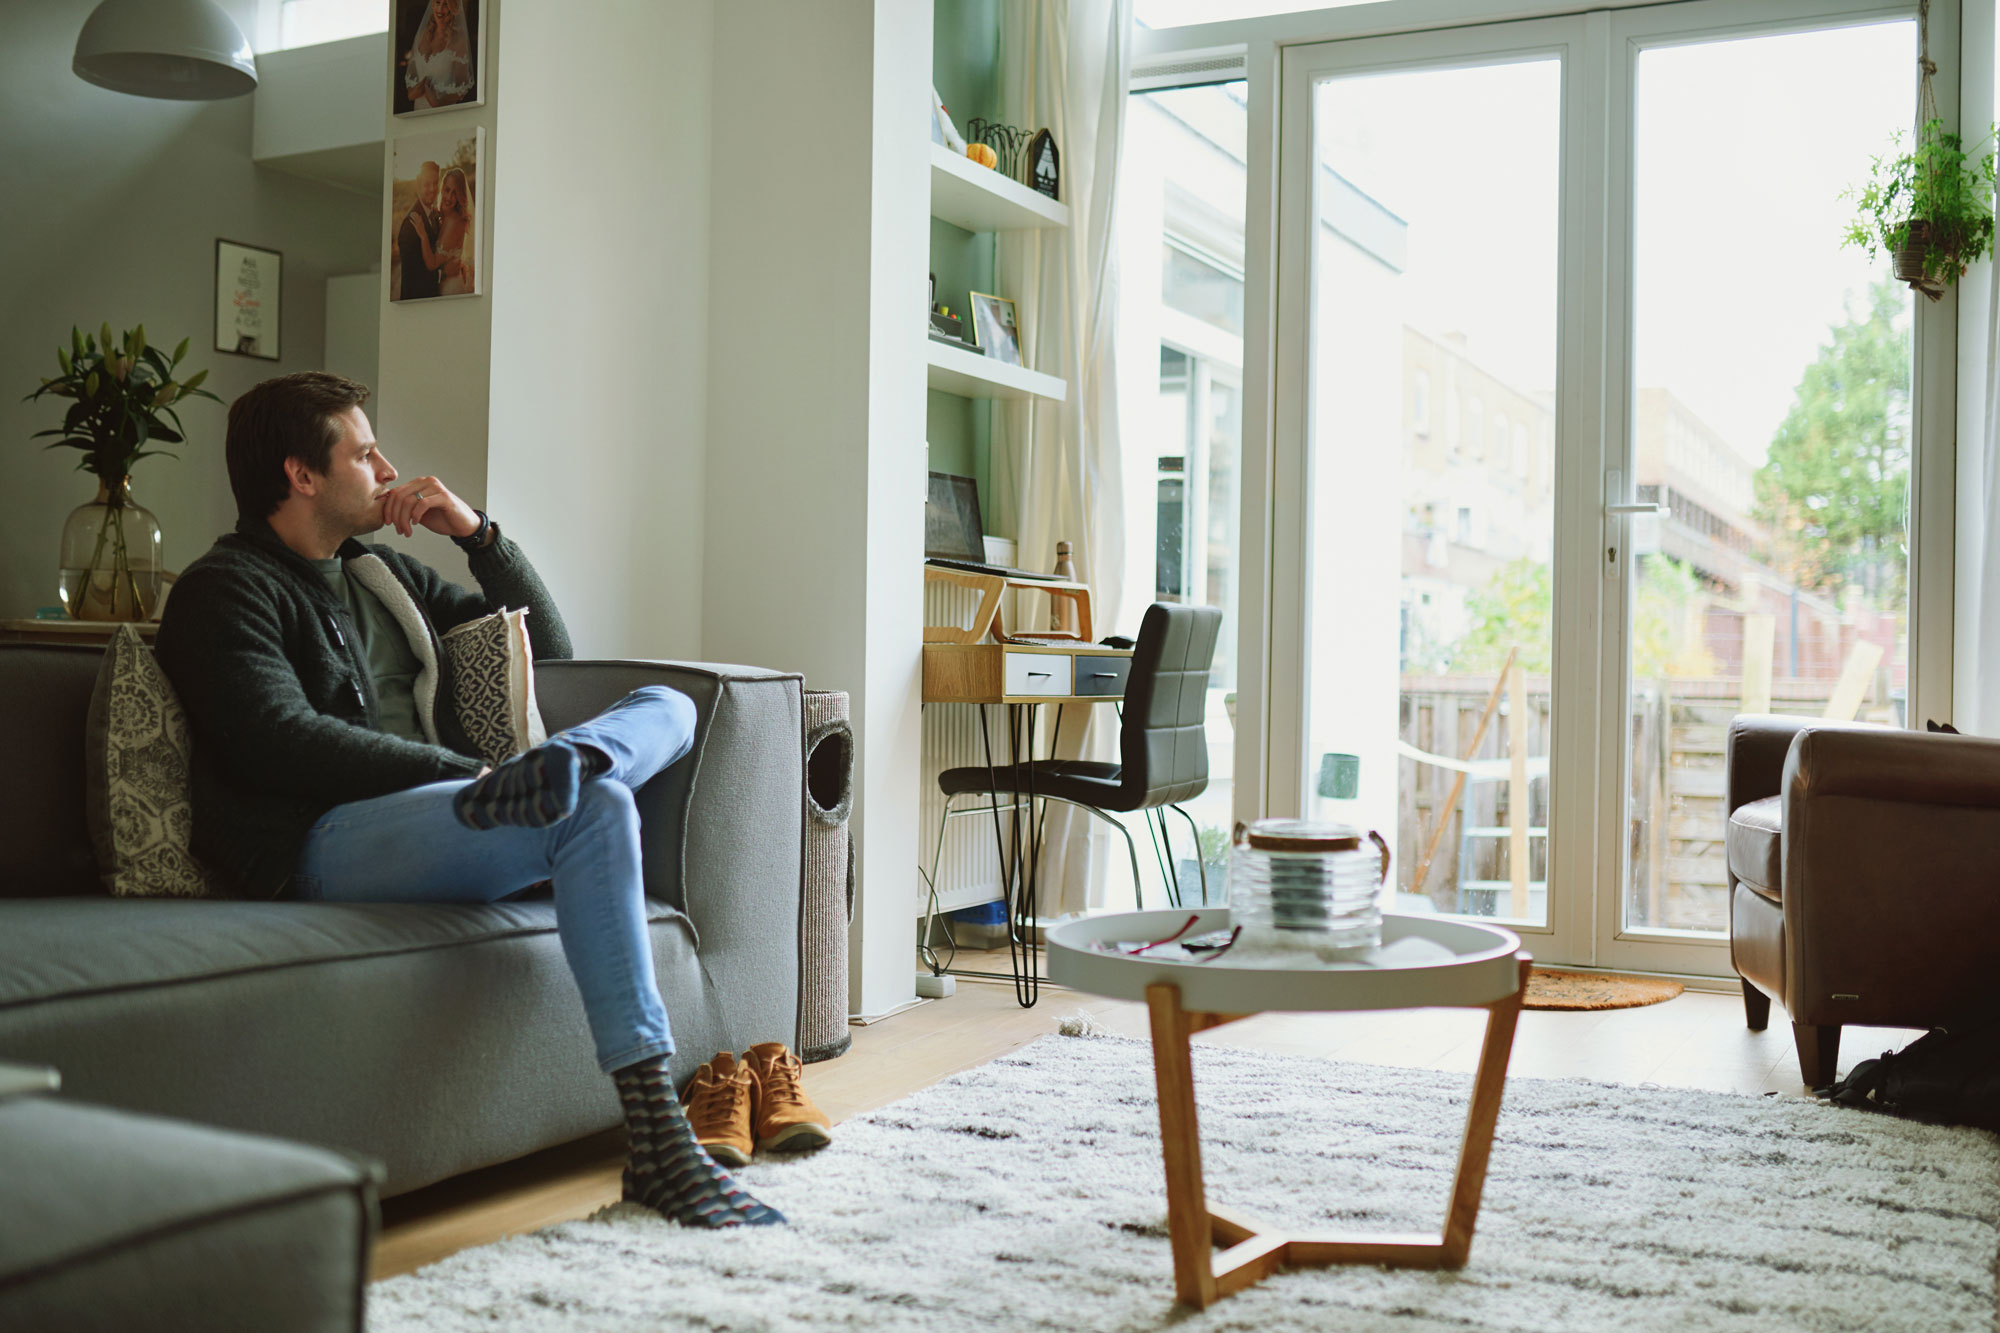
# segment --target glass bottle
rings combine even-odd
[[[152,513],[132,500],[129,475],[113,484],[101,477],[96,498],[71,512],[62,533],[59,563],[59,588],[62,604],[73,619],[98,621],[143,621],[152,618],[160,602],[162,529]]]

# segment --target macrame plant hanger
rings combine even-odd
[[[1914,132],[1914,146],[1924,178],[1919,194],[1934,200],[1940,196],[1936,174],[1940,169],[1936,154],[1924,154],[1926,127],[1940,119],[1932,81],[1938,67],[1928,52],[1928,16],[1931,0],[1919,0],[1919,28],[1920,46],[1918,64],[1920,75]],[[1934,248],[1947,249],[1947,262],[1957,262],[1949,253],[1948,238],[1933,235],[1930,220],[1911,218],[1903,249],[1912,259],[1898,262],[1898,275],[1932,301],[1940,300],[1945,290],[1942,278],[1929,272],[1928,257]]]

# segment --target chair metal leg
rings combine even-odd
[[[1163,878],[1163,882],[1170,904],[1178,909],[1182,904],[1177,878],[1172,867],[1172,851],[1163,811],[1149,806],[1143,812],[1148,826],[1149,836]]]
[[[1167,807],[1178,813],[1188,822],[1194,844],[1200,882],[1202,907],[1207,907],[1209,903],[1209,892],[1206,877],[1205,860],[1200,841],[1199,829],[1189,813],[1180,804],[1171,804]]]
[[[1128,856],[1135,883],[1135,904],[1139,910],[1144,910],[1143,889],[1135,841],[1129,829],[1120,821],[1102,809],[1064,798],[1043,794],[1038,799],[1045,801],[1057,801],[1085,811],[1109,824],[1122,835],[1128,845]],[[953,803],[961,795],[983,796],[985,793],[957,793],[946,798],[942,813],[930,871],[930,882],[934,887],[946,827],[951,816]],[[928,939],[933,914],[927,898],[927,908],[922,939]],[[1016,798],[1011,809],[1017,818],[1021,817],[1018,793],[1009,793]]]
[[[1106,811],[1094,806],[1060,797],[1044,794],[1039,798],[1045,801],[1057,801],[1085,811],[1109,824],[1120,832],[1127,842],[1129,857],[1135,884],[1135,902],[1139,910],[1144,910],[1142,882],[1140,876],[1135,842],[1128,828]]]

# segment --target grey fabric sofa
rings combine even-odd
[[[387,1196],[614,1126],[621,1118],[612,1083],[596,1069],[581,1005],[564,962],[549,900],[528,898],[483,907],[109,899],[98,884],[83,816],[85,714],[102,653],[96,648],[0,643],[0,1059],[57,1067],[66,1098],[323,1145],[380,1163]],[[673,1067],[681,1079],[716,1052],[776,1039],[797,1045],[804,838],[803,685],[799,676],[738,666],[598,661],[537,664],[537,698],[550,732],[577,723],[641,684],[667,684],[692,696],[700,715],[694,753],[638,792],[655,961],[678,1048]]]
[[[141,1329],[159,1333],[229,1330],[284,1330],[288,1333],[350,1333],[361,1328],[374,1199],[368,1173],[343,1156],[308,1147],[75,1103],[55,1096],[20,1096],[0,1103],[0,1328],[49,1333]]]

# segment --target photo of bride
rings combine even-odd
[[[394,63],[390,79],[393,114],[403,115],[483,103],[483,94],[479,81],[478,0],[395,0],[392,50]]]
[[[480,182],[483,178],[484,130],[475,128],[462,132],[408,136],[394,140],[389,212],[390,244],[390,300],[400,302],[480,293],[483,261],[478,252]]]

